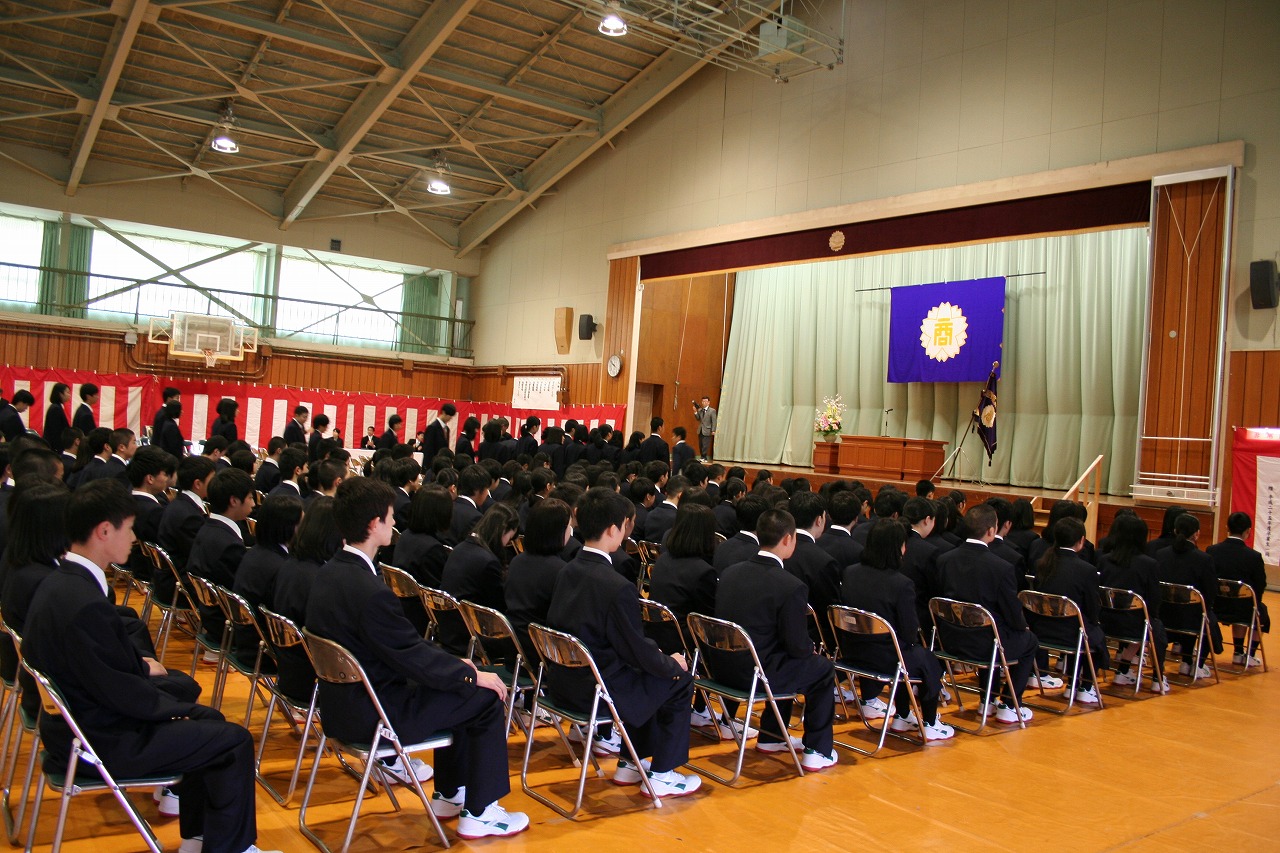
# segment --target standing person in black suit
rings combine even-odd
[[[92,406],[96,406],[100,398],[100,387],[93,383],[85,383],[80,386],[79,393],[82,402],[75,411],[71,425],[85,434],[91,432],[97,425]]]
[[[700,788],[700,777],[679,773],[678,768],[687,762],[693,681],[683,654],[665,655],[644,635],[636,586],[615,571],[610,555],[622,546],[629,506],[625,498],[612,490],[596,488],[586,491],[576,508],[577,528],[586,541],[577,555],[560,573],[546,618],[551,627],[573,634],[588,648],[627,728],[639,757],[651,756],[650,766],[638,768],[620,758],[613,778],[616,784],[639,784],[646,774],[658,796],[685,796]],[[547,682],[550,693],[573,708],[587,709],[591,705],[595,682],[581,677],[581,670],[550,669]]]
[[[914,584],[897,569],[906,551],[907,528],[898,521],[881,519],[873,523],[862,561],[844,568],[840,603],[878,614],[893,626],[910,679],[920,679],[917,698],[923,720],[923,732],[927,741],[946,740],[955,736],[954,728],[942,722],[937,712],[942,683],[942,665],[933,653],[921,644]],[[840,639],[840,649],[845,661],[878,672],[892,673],[898,665],[897,657],[887,637],[855,638],[845,634]],[[920,729],[921,722],[914,717],[906,691],[911,689],[910,684],[901,684],[893,700],[894,718],[890,723],[892,731],[903,732]],[[876,682],[863,682],[864,699],[877,698],[882,686]],[[866,696],[873,684],[876,696]]]
[[[465,541],[471,530],[483,516],[480,507],[484,505],[488,497],[491,478],[486,469],[478,465],[470,465],[460,473],[457,485],[458,495],[454,502],[447,544],[457,545]]]
[[[1008,724],[1031,720],[1033,713],[1022,704],[1015,710],[1013,696],[1021,697],[1034,670],[1034,656],[1038,648],[1038,640],[1027,625],[1009,564],[989,551],[989,543],[995,538],[997,519],[995,511],[986,505],[978,505],[968,510],[964,520],[973,537],[937,559],[943,597],[982,605],[991,613],[1011,672],[1012,684],[1003,684],[995,709],[995,720]],[[989,653],[986,648],[956,647],[948,651],[983,658]],[[979,670],[980,683],[985,684],[986,672]]]
[[[1228,537],[1220,543],[1207,547],[1205,551],[1213,561],[1218,578],[1241,581],[1250,585],[1256,597],[1261,630],[1269,633],[1270,621],[1266,604],[1262,600],[1267,581],[1265,564],[1261,553],[1247,545],[1244,538],[1252,527],[1252,518],[1245,512],[1233,512],[1227,519]],[[1234,664],[1238,666],[1261,667],[1261,660],[1254,655],[1262,639],[1257,636],[1253,637],[1249,650],[1244,649],[1246,629],[1237,625],[1233,626]],[[1247,622],[1251,619],[1247,604],[1237,612],[1220,612],[1218,617],[1238,623]]]
[[[683,472],[687,464],[695,459],[694,449],[687,442],[687,432],[683,426],[676,426],[672,432],[676,441],[671,450],[671,471],[676,472]]]
[[[503,437],[502,426],[500,420],[490,420],[481,427],[481,434],[482,438],[476,450],[476,457],[479,462],[488,459],[493,459],[501,463],[501,449]]]
[[[184,570],[196,535],[205,522],[208,512],[205,505],[208,487],[215,473],[213,462],[206,457],[196,456],[182,459],[177,468],[179,494],[164,507],[160,521],[157,542],[171,558],[176,569],[180,572]],[[173,602],[176,590],[176,580],[169,572],[163,572],[153,579],[153,596],[165,605]]]
[[[11,400],[6,402],[0,397],[0,432],[7,442],[12,442],[27,431],[27,427],[20,415],[25,412],[34,404],[35,400],[31,392],[24,389],[15,392]]]
[[[557,581],[566,563],[559,555],[570,539],[572,510],[564,501],[548,498],[537,503],[529,512],[523,543],[525,549],[510,562],[504,590],[506,615],[510,621],[525,655],[536,662],[537,656],[528,634],[528,625],[532,623],[545,624]]]
[[[241,470],[228,468],[216,473],[207,488],[210,513],[194,538],[186,564],[186,574],[203,578],[211,583],[230,589],[234,586],[236,573],[247,550],[239,524],[248,518],[255,505],[251,478]],[[225,617],[220,607],[207,608],[201,604],[199,608],[205,633],[212,638],[221,638]]]
[[[526,454],[532,457],[537,451],[539,444],[538,435],[541,428],[541,420],[535,416],[528,416],[521,427],[516,449],[516,454]]]
[[[157,419],[157,425],[154,429],[152,444],[159,447],[181,461],[187,454],[187,442],[178,423],[182,412],[182,404],[176,399],[165,404]]]
[[[750,637],[774,692],[804,694],[804,734],[801,742],[780,730],[773,714],[763,712],[757,750],[769,753],[787,752],[786,736],[795,748],[803,746],[802,765],[808,771],[820,771],[838,762],[833,746],[834,696],[834,669],[830,660],[818,653],[809,634],[807,608],[809,592],[806,585],[783,567],[797,546],[794,518],[784,510],[769,510],[761,515],[755,529],[759,539],[759,551],[746,561],[736,563],[722,571],[716,597],[716,617],[739,624]],[[748,688],[752,672],[731,670],[719,678],[734,687]],[[786,700],[777,702],[784,721],[789,721],[793,702]]]
[[[638,462],[645,463],[656,461],[660,461],[669,465],[671,461],[671,452],[668,443],[661,437],[660,433],[665,421],[660,417],[654,416],[650,421],[650,435],[642,441],[639,449]]]
[[[168,501],[163,497],[176,470],[177,460],[166,452],[156,447],[146,446],[138,449],[128,468],[128,475],[135,503],[136,515],[133,529],[138,542],[156,543],[159,539],[159,530],[164,508]],[[135,546],[129,561],[129,567],[139,577],[145,580],[152,580],[153,567]]]
[[[167,674],[159,664],[147,664],[129,641],[119,614],[109,602],[104,566],[126,561],[132,542],[133,501],[120,484],[105,480],[88,484],[71,495],[66,512],[67,533],[72,545],[61,566],[42,583],[31,604],[23,652],[31,666],[45,675],[59,688],[107,768],[117,778],[180,774],[182,851],[200,849],[209,853],[257,853],[253,740],[243,727],[227,722],[211,708],[178,699],[158,688],[151,676]],[[43,746],[50,752],[50,766],[65,766],[72,749],[72,735],[63,717],[41,714],[40,725]]]
[[[166,412],[167,405],[171,402],[180,403],[180,393],[178,389],[173,387],[165,387],[162,393],[162,404],[153,417],[152,432],[152,444],[157,443],[163,421],[167,417]]]
[[[549,426],[542,431],[543,441],[538,448],[538,454],[534,456],[546,454],[547,464],[555,474],[558,480],[563,479],[567,466],[565,457],[564,438],[564,432],[560,427]]]
[[[442,729],[452,732],[453,745],[435,751],[436,780],[431,809],[439,817],[459,816],[458,835],[464,838],[511,835],[524,830],[529,822],[525,814],[505,811],[497,800],[509,792],[504,703],[506,688],[496,675],[478,672],[470,662],[452,656],[424,640],[405,617],[397,598],[380,578],[372,559],[378,549],[390,545],[392,489],[378,480],[357,477],[345,480],[339,487],[334,509],[335,522],[347,544],[320,571],[307,604],[306,625],[311,632],[342,645],[361,663],[393,726],[404,742],[417,742]],[[378,719],[361,686],[321,683],[319,700],[327,731],[336,738],[356,742],[370,738]],[[413,768],[389,767],[388,771],[406,781],[410,771],[420,780],[431,777],[431,769],[417,760]]]
[[[267,496],[280,482],[282,477],[279,465],[280,458],[287,445],[284,439],[278,435],[270,439],[266,448],[267,454],[262,460],[254,476],[254,488]]]
[[[66,410],[66,405],[71,401],[71,389],[66,383],[56,383],[51,390],[48,404],[46,409],[42,436],[52,450],[59,453],[62,449],[62,433],[71,426]]]
[[[1162,674],[1168,645],[1167,633],[1159,617],[1159,605],[1162,597],[1157,562],[1145,552],[1149,530],[1145,521],[1135,515],[1117,514],[1108,533],[1109,547],[1099,558],[1100,583],[1104,586],[1130,591],[1142,596],[1147,607],[1152,639],[1155,646],[1157,676],[1151,683],[1152,691],[1164,694],[1171,690]],[[1130,672],[1131,664],[1141,650],[1136,642],[1121,648],[1116,664],[1112,685],[1131,686],[1137,683],[1138,675]],[[1143,629],[1142,614],[1126,611],[1112,616],[1129,636],[1141,637]]]
[[[1183,641],[1181,674],[1202,678],[1211,677],[1213,673],[1204,663],[1209,653],[1220,654],[1223,650],[1220,626],[1213,610],[1218,591],[1216,570],[1213,560],[1196,546],[1200,533],[1200,521],[1189,513],[1183,513],[1175,519],[1173,528],[1175,538],[1172,544],[1156,553],[1157,575],[1160,581],[1173,584],[1194,586],[1204,598],[1209,624],[1209,636],[1202,639],[1199,660],[1194,661],[1193,641],[1188,638]],[[1162,618],[1167,628],[1182,632],[1199,633],[1199,614],[1192,615],[1189,611],[1171,614],[1168,608],[1161,607]]]
[[[313,429],[308,439],[308,459],[311,464],[320,461],[322,444],[328,437],[330,418],[325,413],[318,413],[312,421]]]
[[[218,401],[216,408],[217,417],[211,427],[210,437],[219,436],[225,438],[228,446],[239,440],[239,432],[235,419],[238,412],[238,402],[231,398],[224,398]]]
[[[1099,621],[1101,604],[1097,569],[1079,557],[1085,538],[1084,524],[1074,517],[1060,520],[1055,527],[1055,548],[1044,555],[1035,567],[1036,590],[1047,594],[1063,596],[1075,603],[1083,618],[1087,641],[1086,651],[1097,669],[1108,668],[1109,658],[1105,635]],[[1058,620],[1045,620],[1028,613],[1030,626],[1038,636],[1063,645],[1073,645],[1077,639],[1078,629],[1075,625],[1062,626]],[[1084,705],[1098,705],[1099,699],[1087,662],[1080,661],[1075,701]],[[1041,672],[1048,667],[1048,653],[1041,651],[1037,656]]]
[[[397,414],[393,414],[388,418],[386,431],[382,434],[377,443],[377,448],[390,450],[396,447],[399,442],[398,431],[403,422],[403,418]]]
[[[814,642],[824,642],[828,648],[834,647],[829,622],[825,617],[831,604],[840,602],[841,568],[828,551],[818,545],[817,541],[826,527],[826,500],[814,492],[797,492],[790,500],[790,512],[796,526],[796,541],[792,555],[784,560],[786,570],[806,585],[808,592],[808,602],[818,616],[818,625],[810,625],[809,632]],[[883,716],[883,708],[878,716]]]
[[[429,466],[439,451],[450,447],[450,424],[457,414],[457,410],[453,403],[445,403],[436,418],[429,423],[425,432],[423,452],[423,464]]]
[[[294,410],[292,419],[286,424],[283,435],[286,445],[291,445],[297,443],[306,444],[307,438],[307,432],[306,425],[310,415],[309,410],[306,406],[298,405]]]
[[[701,399],[701,405],[693,404],[695,418],[698,422],[699,456],[705,460],[710,460],[712,456],[713,441],[718,429],[718,414],[716,409],[712,407],[710,397],[704,395]]]
[[[760,550],[756,529],[759,517],[770,508],[768,503],[762,496],[747,493],[737,504],[736,509],[739,532],[717,547],[712,564],[721,575],[729,566],[748,560]]]

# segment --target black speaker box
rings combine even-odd
[[[1257,309],[1275,309],[1280,303],[1280,284],[1277,277],[1277,264],[1275,260],[1261,260],[1250,263],[1250,289],[1252,308]]]
[[[596,328],[592,314],[580,314],[579,320],[578,336],[580,340],[591,340]]]

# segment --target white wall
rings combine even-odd
[[[1238,184],[1231,347],[1280,348],[1277,312],[1251,310],[1247,297],[1249,260],[1280,256],[1280,3],[1275,0],[848,0],[847,63],[831,72],[818,72],[782,85],[745,73],[704,70],[559,184],[555,193],[495,234],[474,288],[478,364],[585,362],[599,359],[595,345],[576,341],[568,357],[555,355],[552,318],[557,305],[603,316],[607,289],[606,249],[610,244],[814,209],[1237,139],[1246,140],[1246,162]]]

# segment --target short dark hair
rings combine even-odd
[[[163,388],[162,397],[162,401],[166,403],[170,401],[172,398],[179,397],[181,393],[179,389],[171,386]]]
[[[826,513],[828,504],[824,498],[814,492],[797,492],[790,498],[790,511],[798,528],[807,529]]]
[[[342,547],[343,541],[342,533],[335,524],[335,499],[328,496],[320,496],[311,501],[307,506],[290,546],[291,557],[320,564],[327,562]]]
[[[984,503],[992,508],[996,513],[998,527],[1001,527],[1007,522],[1011,521],[1012,507],[1009,501],[1003,497],[993,496],[987,499]]]
[[[931,480],[925,479],[920,479],[915,486],[915,493],[917,497],[922,497],[927,498],[935,491],[935,487]]]
[[[924,497],[916,497],[908,499],[905,503],[901,515],[912,526],[919,524],[927,518],[935,517],[935,506],[934,502]]]
[[[681,473],[685,477],[694,485],[699,485],[704,483],[710,479],[710,470],[700,462],[696,460],[690,460],[683,468]],[[722,466],[712,466],[719,467],[723,471]]]
[[[403,423],[403,418],[398,414],[392,414],[388,419],[387,423],[389,428],[393,428]]]
[[[253,481],[251,476],[242,470],[235,468],[225,468],[217,473],[209,485],[207,498],[212,512],[221,514],[228,510],[232,497],[243,501],[253,490]]]
[[[58,468],[63,463],[60,455],[46,448],[28,446],[17,453],[9,462],[10,476],[15,481],[24,476],[34,476],[46,482],[56,481]]]
[[[964,517],[965,524],[973,536],[981,537],[990,529],[998,527],[998,517],[994,509],[984,504],[978,504],[966,510]]]
[[[250,450],[241,449],[234,452],[228,457],[230,466],[235,469],[243,471],[251,475],[255,474],[255,467],[256,455]]]
[[[178,480],[178,489],[183,490],[191,490],[195,482],[204,480],[215,471],[214,461],[204,456],[189,456],[180,460],[177,468]]]
[[[278,453],[282,452],[287,447],[287,443],[282,436],[273,436],[269,441],[266,448],[269,456],[274,456]]]
[[[125,428],[118,428],[111,432],[109,440],[111,449],[113,453],[121,446],[127,446],[131,440],[135,438],[135,434],[132,430]]]
[[[216,413],[220,416],[228,420],[233,419],[238,411],[239,404],[235,399],[224,397],[217,402],[215,409]]]
[[[460,472],[457,486],[459,494],[471,497],[488,488],[492,483],[492,476],[486,468],[480,465],[471,464]]]
[[[454,416],[458,413],[455,405],[451,403],[445,403],[441,408],[441,413],[450,416]]]
[[[646,477],[637,477],[630,482],[628,490],[628,496],[634,503],[642,503],[646,497],[656,494],[654,482]]]
[[[136,506],[130,493],[117,478],[101,478],[84,484],[73,492],[67,501],[64,516],[67,538],[72,543],[85,543],[98,526],[105,521],[118,529],[128,519],[136,516]]]
[[[367,541],[370,522],[385,517],[394,500],[394,490],[383,481],[367,477],[352,477],[344,480],[337,489],[334,512],[334,519],[338,531],[349,544],[355,545]]]
[[[523,542],[524,552],[542,556],[558,555],[565,547],[565,534],[572,517],[572,509],[566,502],[557,499],[550,498],[536,502],[528,511]]]
[[[393,459],[387,464],[388,470],[387,475],[388,481],[393,487],[404,488],[418,480],[422,472],[421,465],[411,456],[398,459]]]
[[[610,527],[621,526],[625,523],[629,510],[634,511],[628,501],[619,494],[609,489],[594,488],[586,491],[577,504],[576,510],[577,526],[585,541],[598,540]]]
[[[318,413],[312,420],[313,426],[318,429],[328,426],[331,422],[327,415],[323,413]]]
[[[432,483],[423,486],[417,490],[411,501],[407,523],[408,530],[414,533],[435,536],[449,529],[453,510],[453,500],[446,487]]]
[[[75,427],[67,427],[62,432],[60,438],[61,445],[64,449],[68,449],[74,445],[84,437],[83,431]]]
[[[861,500],[850,490],[841,490],[829,495],[829,512],[833,524],[846,528],[854,522],[861,513]]]
[[[228,441],[224,436],[216,435],[204,440],[202,454],[208,456],[215,451],[226,451],[228,446]]]
[[[166,451],[156,446],[145,446],[138,449],[126,470],[131,485],[136,489],[141,487],[148,476],[154,476],[163,473],[173,473],[177,466],[177,459]]]
[[[317,483],[320,489],[328,489],[346,476],[347,466],[342,460],[326,459],[319,464],[317,471]]]
[[[875,569],[890,570],[897,569],[901,564],[901,550],[906,541],[906,528],[899,520],[882,518],[871,523],[866,546],[860,558],[860,562]]]
[[[87,401],[87,398],[100,393],[100,387],[94,383],[85,383],[80,386],[79,395],[82,401]]]
[[[15,392],[12,398],[11,403],[15,405],[24,404],[29,406],[35,404],[35,399],[31,392],[24,389],[20,389]]]
[[[1252,520],[1248,513],[1242,512],[1233,512],[1228,516],[1227,523],[1227,529],[1229,534],[1233,536],[1241,536],[1252,527]]]
[[[16,569],[31,563],[40,563],[52,566],[69,548],[65,525],[66,506],[70,492],[61,481],[36,483],[28,486],[25,481],[23,488],[15,490],[8,506],[8,525],[4,560],[10,569]]]
[[[301,468],[307,464],[307,455],[305,451],[287,447],[282,453],[278,461],[278,466],[284,481],[293,478],[297,470]]]
[[[687,439],[687,433],[686,429],[682,426],[678,426],[672,429],[673,436],[683,439]]]
[[[795,534],[796,528],[795,518],[787,511],[780,509],[769,509],[760,515],[755,530],[761,548],[770,548],[776,546],[787,536]]]
[[[643,470],[644,475],[656,484],[670,474],[670,467],[666,462],[659,460],[654,460],[645,464]]]
[[[292,413],[295,417],[299,415],[309,414],[309,408],[303,405],[297,405]]]
[[[1012,530],[1032,530],[1035,525],[1035,517],[1034,508],[1029,500],[1025,498],[1016,498],[1011,505],[1011,512]]]
[[[716,543],[715,535],[717,528],[716,518],[712,509],[704,505],[682,503],[677,511],[675,521],[665,543],[666,550],[674,557],[696,557],[708,561],[712,559]]]
[[[656,433],[664,424],[664,420],[660,417],[655,416],[650,419],[650,431]]]
[[[677,475],[669,478],[663,490],[665,496],[670,499],[677,498],[690,488],[691,484],[689,480],[683,476]]]
[[[288,545],[293,539],[303,514],[302,500],[296,496],[280,494],[265,498],[258,513],[254,535],[258,545],[276,547]]]
[[[739,529],[744,531],[755,532],[761,515],[770,509],[769,503],[761,496],[757,494],[747,494],[734,507]]]
[[[883,490],[874,499],[873,510],[876,516],[882,518],[889,518],[901,514],[907,498],[903,493],[896,490]]]

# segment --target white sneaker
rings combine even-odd
[[[899,717],[895,716],[890,723],[890,730],[894,732],[903,732],[914,731],[918,729],[919,725],[913,711],[909,711],[905,717]]]
[[[382,760],[380,769],[386,775],[402,784],[408,785],[412,784],[409,773],[404,768],[402,759],[397,757],[395,762],[390,764]],[[434,774],[433,768],[420,759],[410,758],[409,762],[412,773],[419,783],[425,782],[431,779]]]
[[[614,784],[622,786],[636,785],[642,781],[644,773],[628,760],[620,758],[612,778]],[[651,766],[649,759],[642,759],[643,770],[646,774]]]
[[[457,833],[460,838],[471,840],[486,837],[503,837],[516,834],[528,828],[529,820],[526,814],[519,812],[508,812],[495,801],[487,807],[478,815],[473,815],[465,809],[461,812],[457,829]]]
[[[203,654],[201,659],[203,663],[210,664],[217,664],[220,659],[219,653],[211,650],[206,650]]]
[[[693,793],[701,787],[701,777],[695,774],[684,774],[672,770],[660,773],[649,772],[648,777],[654,791],[659,797],[670,798],[685,796]],[[642,793],[649,797],[649,786],[642,786]]]
[[[1257,656],[1251,655],[1240,654],[1238,655],[1233,655],[1233,664],[1237,666],[1243,666],[1247,668],[1252,667],[1262,667],[1262,661]]]
[[[739,739],[743,730],[743,723],[735,719],[722,718],[718,724],[718,729],[721,736],[726,738]],[[758,734],[758,730],[754,727],[746,726],[746,739],[756,738]]]
[[[838,759],[834,748],[829,755],[825,755],[813,750],[805,749],[801,761],[801,765],[806,771],[815,772],[823,770],[836,764]]]
[[[1153,692],[1163,695],[1171,692],[1171,688],[1167,679],[1162,677],[1157,681],[1156,679],[1152,679],[1150,686]]]
[[[854,703],[859,701],[858,693],[843,685],[839,685],[833,689],[838,703],[842,698],[846,703]]]
[[[925,736],[926,741],[938,741],[952,739],[955,735],[955,729],[951,726],[943,723],[939,717],[932,723],[926,724],[923,731]]]
[[[1193,679],[1211,678],[1213,674],[1211,668],[1201,665],[1195,667],[1195,671]],[[1179,673],[1184,676],[1192,676],[1192,664],[1185,662],[1179,666]]]
[[[953,698],[949,689],[944,684],[940,689],[939,700],[940,704],[950,704]]]
[[[706,710],[701,711],[693,710],[690,716],[690,725],[695,728],[705,728],[710,727],[716,723],[711,716]]]
[[[895,710],[878,697],[866,702],[860,702],[862,713],[865,719],[870,720],[882,719],[887,714],[892,714]]]
[[[758,741],[756,747],[757,751],[768,753],[779,753],[788,751],[786,743],[781,741],[765,742]],[[803,742],[801,738],[793,736],[788,736],[792,746],[797,752],[804,749]]]
[[[596,733],[592,748],[595,755],[600,756],[618,755],[622,745],[620,734],[614,729],[607,738]],[[572,726],[569,732],[568,739],[574,743],[583,743],[584,735],[578,726]]]
[[[434,792],[430,803],[432,812],[439,818],[446,819],[457,817],[465,808],[465,786],[461,786],[453,797],[447,797],[438,791]]]
[[[159,813],[167,817],[177,817],[180,813],[180,805],[179,796],[168,787],[154,789],[153,798],[158,806]],[[199,853],[198,849],[193,853]]]
[[[282,853],[282,851],[271,851],[263,850],[256,845],[251,845],[242,853]]]
[[[1118,686],[1132,686],[1138,684],[1138,677],[1130,672],[1120,673],[1118,672],[1113,675],[1112,684]]]
[[[1063,680],[1055,676],[1042,673],[1038,676],[1032,675],[1027,684],[1028,688],[1036,689],[1040,688],[1047,689],[1055,689],[1062,688],[1064,684]]]
[[[1031,709],[1021,705],[1016,711],[1013,707],[1009,706],[1002,702],[998,702],[996,706],[995,715],[995,719],[999,722],[1007,724],[1015,724],[1019,723],[1019,719],[1024,722],[1031,720],[1033,716]]]
[[[1095,686],[1092,686],[1087,689],[1075,691],[1075,702],[1080,704],[1089,705],[1097,705],[1101,703]]]
[[[203,845],[203,836],[198,836],[190,839],[185,838],[181,840],[180,845],[178,849],[178,853],[202,853]]]

